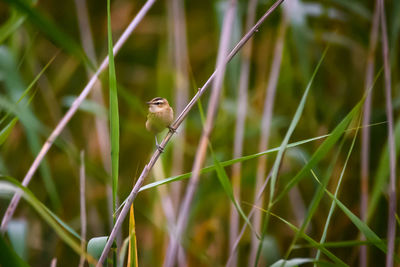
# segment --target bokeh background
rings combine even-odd
[[[250,57],[243,56],[243,50],[229,63],[226,72],[214,127],[209,140],[217,159],[222,162],[234,158],[235,134],[240,102],[246,101],[242,157],[280,146],[296,111],[299,102],[325,49],[329,47],[312,84],[302,115],[289,143],[329,134],[362,99],[366,89],[367,67],[373,65],[374,69],[369,79],[376,80],[371,96],[370,121],[365,124],[355,116],[347,131],[312,169],[319,178],[328,177],[327,189],[334,194],[348,155],[350,155],[339,189],[338,198],[355,215],[362,218],[361,196],[367,197],[368,225],[386,246],[388,204],[389,162],[387,148],[388,121],[385,111],[385,89],[380,25],[376,39],[376,49],[372,51],[375,1],[310,1],[288,0],[270,15],[252,39]],[[2,134],[0,153],[0,174],[22,180],[46,139],[87,83],[108,52],[107,37],[107,2],[90,0],[64,1],[18,1],[0,1],[0,130]],[[224,15],[230,1],[193,1],[172,0],[155,3],[115,57],[119,107],[120,139],[118,195],[120,201],[125,198],[155,149],[154,138],[145,128],[147,109],[146,101],[158,96],[167,98],[177,114],[209,77],[215,68]],[[80,151],[84,151],[86,175],[87,239],[108,235],[112,226],[109,124],[109,85],[107,68],[100,76],[99,81],[50,150],[28,186],[34,196],[79,234],[81,229],[79,187]],[[183,245],[188,266],[224,266],[230,255],[231,201],[214,171],[201,175],[190,210]],[[161,266],[164,260],[170,233],[166,217],[178,209],[187,184],[187,179],[142,191],[135,201],[136,236],[139,266]],[[57,258],[59,266],[77,266],[80,257],[54,230],[27,201],[22,199],[13,218],[6,240],[30,266],[48,266],[53,258]],[[199,106],[195,105],[176,135],[168,145],[146,183],[191,172],[203,127]],[[363,256],[369,266],[379,266],[385,261],[386,254],[367,241],[367,254],[360,254],[361,232],[341,209],[335,208],[326,235],[327,249],[350,266],[357,265]],[[294,247],[290,247],[296,232],[279,219],[270,216],[259,264],[265,266],[283,258],[315,258],[317,248],[300,237]],[[310,173],[278,202],[271,212],[299,227],[312,206],[319,185]],[[394,128],[399,129],[400,86],[399,79],[399,57],[400,1],[385,1],[394,121]],[[247,214],[254,204],[257,174],[263,164],[262,176],[264,180],[274,163],[277,153],[243,162],[238,183],[232,182],[239,204]],[[276,190],[277,195],[315,153],[325,139],[320,139],[287,150],[280,165]],[[114,44],[146,1],[113,0],[111,4],[112,35]],[[305,231],[308,236],[319,242],[333,200],[324,193]],[[236,8],[230,43],[231,49],[245,33],[249,1],[239,0]],[[361,125],[370,132],[367,191],[361,192],[361,130],[353,130]],[[239,244],[237,266],[251,266],[251,232],[247,229]],[[239,96],[240,76],[247,57],[249,66],[247,89],[247,101]],[[275,94],[269,103],[271,112],[268,130],[262,131],[268,86],[274,87]],[[272,5],[273,1],[256,1],[256,20]],[[12,195],[2,192],[0,206],[2,217]],[[128,234],[128,219],[116,243],[121,244]],[[201,98],[201,106],[207,110],[210,93],[209,89]],[[175,208],[169,211],[162,204],[167,197]],[[215,164],[208,150],[204,166]],[[27,95],[18,102],[23,93],[39,74]],[[224,168],[228,177],[232,180],[232,165]],[[376,192],[375,206],[371,206],[370,192]],[[267,208],[269,196],[267,192],[261,207]],[[82,55],[82,50],[92,64],[92,70]],[[349,152],[354,137],[357,132],[354,148]],[[333,262],[324,255],[320,258],[325,262]],[[264,137],[268,140],[264,146],[259,144]],[[400,141],[396,131],[396,151]],[[243,218],[239,217],[240,227],[244,224]]]

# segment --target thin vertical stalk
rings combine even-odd
[[[81,162],[80,171],[80,209],[81,231],[81,250],[85,252],[86,245],[86,241],[87,224],[86,211],[85,190],[86,177],[85,176],[85,166],[84,155],[84,151],[82,150],[80,154],[80,164]],[[81,255],[79,265],[79,267],[83,267],[85,262],[85,255]]]
[[[379,13],[378,2],[376,0],[371,28],[369,46],[367,57],[365,82],[364,87],[367,94],[364,106],[362,124],[364,126],[369,125],[371,116],[372,96],[369,89],[372,85],[374,76],[376,45],[377,47],[379,24]],[[369,174],[370,146],[370,127],[363,127],[361,131],[361,174],[360,193],[361,191],[360,200],[360,212],[361,218],[365,223],[367,219],[368,200],[369,198],[368,188]],[[366,267],[368,258],[367,246],[360,246],[360,256],[359,267]],[[365,241],[365,235],[360,238]]]
[[[196,154],[192,170],[192,176],[190,180],[178,215],[176,231],[171,238],[164,264],[164,266],[169,267],[175,266],[177,251],[180,242],[187,225],[192,200],[197,189],[200,175],[200,170],[204,162],[206,154],[208,142],[210,136],[213,128],[223,84],[225,69],[225,60],[229,51],[229,46],[231,38],[237,3],[236,0],[230,0],[224,15],[224,19],[222,27],[216,67],[219,70],[213,83],[205,125],[203,131]]]
[[[123,222],[127,215],[130,207],[135,199],[145,179],[159,158],[161,153],[159,149],[157,149],[143,169],[132,190],[127,198],[118,218],[110,234],[101,256],[96,267],[101,267],[111,247],[112,243],[121,227]],[[220,67],[217,67],[208,79],[193,97],[183,110],[177,117],[170,127],[171,128],[160,144],[160,148],[164,149],[171,139],[176,129],[178,129],[198,100],[208,88],[220,70]],[[231,51],[224,61],[224,63],[221,67],[225,68],[226,64],[230,62],[233,58],[249,40],[254,35],[269,16],[285,0],[277,0],[262,16],[257,22],[242,38]]]
[[[183,110],[188,100],[189,87],[188,78],[188,53],[186,31],[186,22],[184,6],[184,0],[173,0],[170,2],[171,8],[173,43],[174,70],[175,80],[175,111],[178,115]],[[172,175],[177,175],[183,172],[184,154],[186,131],[185,123],[182,123],[174,143],[173,154]],[[182,182],[178,182],[171,185],[171,196],[175,206],[177,209],[179,201]]]
[[[388,222],[387,243],[386,266],[389,267],[393,266],[394,246],[396,227],[396,178],[396,156],[395,145],[393,115],[391,88],[391,71],[389,57],[389,51],[387,31],[385,11],[384,6],[384,0],[379,0],[379,4],[382,44],[382,50],[384,65],[385,89],[386,114],[388,122],[388,144],[389,148],[390,170],[388,209]]]
[[[78,109],[81,104],[85,99],[92,89],[100,74],[107,66],[109,62],[108,55],[103,61],[99,68],[79,95],[72,104],[70,108],[61,120],[47,139],[29,169],[22,182],[22,185],[26,187],[30,182],[33,176],[40,165],[41,162],[51,147],[57,137],[59,136]],[[114,55],[117,54],[120,49],[146,14],[155,2],[155,0],[148,0],[139,12],[131,22],[121,36],[114,47],[113,51]],[[21,197],[20,193],[15,193],[3,217],[0,230],[4,233],[10,220],[13,215]]]
[[[81,41],[84,51],[92,63],[97,66],[97,61],[93,42],[92,33],[90,26],[88,13],[87,9],[86,0],[75,0],[75,3],[80,35]],[[111,147],[110,142],[109,128],[107,124],[107,119],[97,116],[95,118],[95,124],[97,139],[103,166],[107,173],[110,174],[111,159],[110,158],[111,153],[110,148]],[[93,87],[94,88],[91,92],[90,97],[101,106],[104,106],[104,101],[102,93],[102,89],[100,81],[97,79]],[[106,186],[107,202],[107,206],[109,214],[109,222],[110,228],[112,228],[113,220],[112,196],[112,188],[108,183]],[[88,67],[85,68],[89,79],[94,75],[93,71]],[[87,133],[90,135],[94,134],[93,132]],[[87,137],[91,139],[91,136]]]
[[[277,39],[275,44],[273,61],[271,67],[267,88],[267,92],[265,97],[263,114],[261,124],[261,134],[258,151],[262,151],[267,150],[269,141],[271,121],[272,117],[276,90],[282,59],[284,42],[286,33],[287,23],[286,16],[283,16],[278,31]],[[266,169],[266,155],[259,158],[257,165],[256,182],[255,188],[260,188],[264,182]],[[251,242],[251,246],[249,260],[249,266],[254,266],[256,259],[258,245],[260,241],[258,240],[257,235],[253,232]],[[261,231],[262,212],[258,210],[254,213],[253,222],[254,227],[257,232]],[[262,207],[263,201],[263,197],[259,198],[259,200],[255,194],[254,203],[255,206]]]
[[[56,267],[57,265],[57,258],[54,258],[51,260],[50,267]]]
[[[235,131],[234,140],[233,157],[238,158],[242,156],[245,125],[247,113],[248,89],[249,84],[250,62],[252,51],[252,40],[243,48],[241,56],[241,64],[239,86],[239,91],[237,99],[237,107]],[[239,220],[239,215],[234,205],[231,203],[230,218],[229,250],[232,251],[234,243],[238,236]],[[238,203],[240,201],[241,168],[242,167],[241,163],[237,163],[232,166],[232,183],[234,196]],[[257,4],[257,0],[250,0],[247,8],[246,31],[249,30],[254,23]],[[237,266],[237,252],[234,251],[233,260],[230,266],[234,267]]]
[[[186,20],[183,0],[171,0],[168,5],[168,10],[170,29],[170,40],[172,48],[171,52],[173,60],[173,69],[175,93],[174,99],[175,103],[175,110],[176,114],[181,113],[188,101],[189,90],[188,73],[188,68],[189,60],[187,44],[186,27]],[[177,175],[183,172],[184,164],[185,143],[186,135],[186,124],[183,122],[173,144],[172,155],[172,175]],[[170,185],[170,196],[163,196],[173,205],[169,208],[174,212],[170,214],[173,218],[168,221],[169,229],[173,229],[176,223],[175,220],[176,212],[179,207],[179,203],[181,194],[182,182],[179,181]],[[183,249],[180,245],[178,255],[178,266],[187,266],[187,262],[182,252]],[[174,230],[168,232],[171,239],[171,235]]]
[[[113,225],[115,224],[116,220],[117,199],[118,187],[119,165],[119,146],[120,148],[119,140],[120,136],[119,127],[119,119],[118,96],[115,68],[113,49],[112,31],[111,22],[111,0],[107,0],[107,27],[108,47],[109,69],[109,113],[110,133],[111,155],[111,173],[112,195],[112,213]],[[116,266],[117,262],[117,253],[116,251],[117,245],[115,240],[112,247],[116,248],[113,251],[113,265]]]

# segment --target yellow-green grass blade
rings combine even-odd
[[[127,267],[137,267],[138,265],[137,247],[136,234],[135,220],[133,204],[130,208],[129,228],[129,250]]]

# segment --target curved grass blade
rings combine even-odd
[[[385,253],[387,252],[387,248],[385,242],[368,227],[368,225],[361,220],[354,214],[340,201],[336,198],[333,194],[326,190],[327,195],[328,195],[347,216],[353,223],[364,235],[369,242]]]
[[[312,247],[320,249],[325,255],[333,261],[335,262],[336,266],[348,266],[348,265],[328,250],[322,245],[304,233],[300,233],[302,238],[308,242]],[[300,230],[294,225],[288,221],[277,215],[273,213],[259,207],[256,208],[266,213],[268,213],[273,217],[277,218],[278,219],[284,223],[292,230],[296,233]]]
[[[369,242],[382,251],[382,252],[387,253],[387,248],[386,244],[383,239],[379,238],[379,237],[375,232],[370,229],[366,223],[361,220],[344,205],[335,195],[331,193],[326,189],[325,190],[326,193],[347,216],[353,223],[363,234]],[[320,182],[313,171],[311,170],[313,176],[315,180],[319,183],[321,183]],[[395,258],[396,262],[400,262],[400,257],[396,255],[394,256]]]
[[[275,185],[278,177],[278,173],[283,157],[283,155],[286,149],[290,139],[300,119],[303,112],[310,89],[316,75],[323,61],[328,50],[329,46],[325,48],[325,49],[310,79],[304,92],[300,102],[297,108],[294,116],[291,122],[283,140],[277,155],[276,159],[272,168],[272,173],[270,187],[270,192],[269,199],[268,210],[270,210],[274,196],[275,190]],[[266,212],[262,229],[261,240],[264,238],[266,231],[269,213]],[[260,254],[263,246],[263,242],[259,242],[255,264],[257,267]]]
[[[246,216],[241,207],[237,202],[234,196],[232,186],[226,173],[225,170],[215,156],[214,152],[213,151],[210,147],[212,155],[216,170],[217,176],[225,192],[239,213],[252,231],[257,235],[257,234],[248,217]]]
[[[18,118],[13,118],[0,132],[0,145],[2,145],[8,137],[12,130],[18,120]]]
[[[300,182],[319,161],[327,154],[336,143],[343,134],[350,123],[355,116],[359,114],[360,111],[365,98],[364,97],[336,127],[332,132],[328,138],[321,144],[317,150],[312,156],[309,162],[298,172],[294,178],[289,181],[289,182],[280,193],[276,198],[272,204],[273,205],[277,203],[282,197],[286,195],[291,188]]]
[[[339,192],[346,168],[355,144],[356,139],[358,134],[358,129],[354,135],[352,142],[346,157],[339,179],[336,187],[334,196],[337,197]],[[332,201],[330,209],[327,217],[322,235],[320,241],[320,243],[324,243],[326,239],[327,234],[331,219],[336,206],[334,201]],[[319,260],[321,251],[319,250],[316,255],[316,259]],[[359,124],[361,123],[361,117],[359,117],[358,125]]]
[[[290,246],[286,253],[285,258],[288,258],[298,239],[308,226],[319,205],[320,202],[324,194],[324,190],[328,184],[329,181],[332,174],[342,148],[344,143],[345,139],[342,139],[336,153],[335,154],[328,167],[321,184],[320,184],[313,195],[313,198],[311,202],[308,207],[307,213],[299,230],[296,234],[292,241]]]
[[[221,162],[220,163],[222,167],[226,167],[234,164],[238,162],[242,162],[257,158],[261,156],[279,151],[280,146],[275,148],[269,149],[265,151],[245,156],[238,158],[225,161]],[[186,179],[191,177],[191,172],[180,175],[168,178],[155,182],[146,185],[140,188],[139,192],[156,187],[162,185],[181,180]],[[324,135],[304,140],[292,143],[287,145],[287,148],[290,148],[302,145],[307,143],[325,138],[330,135]],[[216,168],[215,164],[204,168],[200,171],[201,175],[215,170]]]
[[[0,185],[0,191],[8,193],[14,193],[18,191],[22,196],[38,213],[49,225],[66,244],[71,247],[74,251],[80,255],[84,255],[89,262],[93,263],[94,259],[84,251],[83,252],[80,246],[80,243],[76,241],[76,239],[70,235],[66,229],[61,225],[53,217],[39,200],[35,196],[29,189],[21,185],[21,183],[15,179],[11,177],[5,176],[1,176]],[[4,196],[2,193],[0,196]]]

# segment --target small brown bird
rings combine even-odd
[[[149,105],[149,112],[147,116],[146,129],[155,135],[155,139],[157,148],[161,151],[157,139],[157,134],[164,130],[165,128],[169,128],[170,125],[173,121],[174,114],[173,110],[166,99],[159,97],[157,97],[146,103]]]

